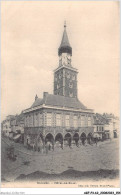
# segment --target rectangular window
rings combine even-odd
[[[47,113],[47,126],[52,126],[52,113]]]
[[[34,126],[37,127],[38,125],[38,114],[35,114],[34,117]]]
[[[70,126],[70,122],[69,119],[70,119],[69,115],[65,115],[65,126],[68,127]]]
[[[39,114],[39,126],[42,126],[42,114]]]
[[[85,127],[85,123],[86,125],[85,120],[85,116],[81,116],[81,127]]]
[[[25,120],[24,124],[25,122],[25,126],[27,126],[27,117],[25,117],[24,122]]]
[[[29,122],[30,120],[30,125],[32,128],[33,124],[33,115],[30,115]]]
[[[29,116],[27,116],[27,127],[29,127]]]
[[[74,116],[74,120],[73,123],[75,128],[79,127],[78,126],[78,116]]]
[[[89,126],[93,125],[91,123],[91,117],[89,115],[88,120],[88,126]]]
[[[32,124],[32,115],[29,115],[29,125],[31,128]]]
[[[61,114],[56,114],[56,126],[61,126]]]

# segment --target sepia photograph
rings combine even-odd
[[[120,98],[119,93],[120,43],[119,39],[120,33],[120,6],[119,1],[2,1],[1,4],[1,187],[4,188],[120,188],[120,149],[119,145],[120,141],[120,122],[119,106]]]

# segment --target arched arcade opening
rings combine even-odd
[[[58,145],[62,147],[60,148],[63,148],[63,135],[60,133],[58,133],[55,137],[55,143],[58,147]]]
[[[80,141],[81,139],[83,146],[85,144],[86,138],[86,134],[84,133],[82,133],[80,137]]]
[[[91,144],[91,142],[93,138],[92,132],[91,134],[90,132],[87,136],[87,143],[90,144]]]
[[[48,133],[45,137],[45,144],[49,143],[54,144],[54,138],[52,134],[50,133]]]
[[[71,146],[71,144],[72,138],[70,133],[67,133],[64,138],[64,142],[70,146]]]
[[[76,133],[73,135],[73,139],[76,145],[77,147],[79,143],[79,135],[80,134]]]

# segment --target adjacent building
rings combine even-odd
[[[24,116],[23,112],[20,114],[15,116],[11,121],[11,138],[13,138],[13,140],[18,141],[19,141],[19,140],[23,142],[24,138]]]
[[[110,114],[104,113],[103,116],[104,117],[108,120],[108,122],[105,126],[105,133],[106,131],[109,135],[109,138],[115,138],[119,137],[119,118],[115,116],[112,114]]]
[[[94,128],[94,136],[99,138],[101,140],[108,139],[109,137],[109,133],[111,132],[106,132],[105,129],[105,125],[109,124],[108,123],[108,119],[102,115],[98,113],[96,113],[96,115],[95,113],[93,117],[94,119],[94,124],[93,122]]]
[[[18,115],[13,116],[15,115],[8,115],[6,118],[1,124],[2,135],[10,138],[11,139],[16,140],[16,138],[22,141],[23,143],[24,137],[24,114],[22,113]]]
[[[3,121],[1,125],[2,133],[3,135],[9,137],[11,133],[11,121],[16,117],[13,115],[8,115],[4,121]]]
[[[15,133],[13,134],[22,133],[23,135],[24,131],[24,114],[22,113],[18,115],[16,115],[13,119],[12,117],[11,124],[11,131]]]
[[[101,139],[103,140],[108,139],[116,138],[119,137],[119,118],[113,115],[114,114],[109,114],[105,113],[102,115],[98,113],[94,114],[94,136],[96,136]]]

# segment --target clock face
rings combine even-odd
[[[68,61],[66,52],[65,54],[64,52],[62,55],[62,65],[67,65]]]

